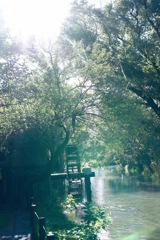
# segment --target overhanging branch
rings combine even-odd
[[[147,106],[151,108],[156,114],[160,119],[160,109],[156,103],[155,102],[153,98],[149,96],[146,95],[143,90],[139,89],[137,89],[134,87],[130,85],[129,84],[128,89],[144,100],[146,102]]]

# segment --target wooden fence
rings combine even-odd
[[[36,211],[36,206],[37,205],[33,204],[33,198],[31,198],[30,209],[30,217],[31,233],[31,239],[34,240],[54,240],[56,239],[54,234],[51,232],[47,233],[45,223],[45,217],[39,217]]]

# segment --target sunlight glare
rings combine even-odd
[[[69,9],[70,11],[71,3],[75,0],[17,0],[0,0],[0,9],[2,10],[2,14],[6,23],[6,25],[9,29],[13,35],[17,35],[23,38],[27,38],[31,35],[33,35],[37,38],[44,38],[57,37],[60,31],[60,28],[65,19],[69,14]],[[108,2],[114,0],[88,0],[88,4],[92,4],[96,7],[102,7]]]
[[[14,34],[20,34],[24,37],[34,34],[35,36],[50,35],[58,35],[61,25],[67,15],[69,11],[69,5],[72,0],[60,0],[58,1],[50,0],[1,0],[1,3],[4,17],[7,25]]]

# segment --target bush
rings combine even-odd
[[[95,207],[92,203],[87,202],[82,204],[82,208],[84,213],[83,221],[82,221],[69,229],[56,231],[54,232],[58,240],[68,240],[72,239],[74,240],[79,239],[83,240],[90,239],[97,240],[98,238],[97,234],[103,229],[105,229],[111,220],[110,218],[110,214],[106,214],[106,213],[105,209],[100,206]],[[77,208],[77,207],[76,203],[74,199],[70,194],[66,199],[63,205],[64,210],[66,210],[66,206],[70,211],[72,211]]]

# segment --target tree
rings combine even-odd
[[[123,76],[124,81],[127,88],[141,98],[144,103],[155,112],[158,117],[160,117],[159,110],[159,46],[160,42],[159,33],[159,14],[160,8],[159,4],[154,4],[153,1],[138,1],[134,0],[128,1],[116,1],[114,6],[109,5],[102,14],[99,18],[103,28],[104,32],[108,39],[108,43],[112,50],[113,54],[117,57],[117,61],[113,61],[119,69],[119,76]],[[114,28],[112,29],[113,24]]]
[[[1,56],[0,63],[0,91],[1,95],[0,100],[0,116],[1,116],[0,120],[1,124],[0,135],[0,144],[2,148],[5,141],[13,130],[18,124],[17,117],[17,112],[19,107],[26,99],[27,91],[26,82],[28,77],[31,73],[28,66],[23,52],[23,48],[20,42],[12,39],[7,30],[3,29],[0,33],[0,39],[1,47],[0,51]]]
[[[77,122],[82,126],[86,116],[91,114],[86,110],[91,108],[92,95],[89,92],[91,86],[86,86],[82,83],[72,86],[68,84],[73,69],[68,60],[64,62],[63,58],[60,54],[64,51],[57,45],[50,42],[47,47],[37,48],[32,44],[32,48],[22,45],[21,49],[17,48],[11,53],[8,60],[6,52],[4,55],[6,61],[2,62],[1,71],[2,86],[3,98],[6,104],[1,105],[1,109],[4,114],[5,120],[0,122],[7,126],[1,130],[1,148],[5,154],[1,157],[5,162],[2,168],[2,173],[5,184],[5,190],[11,172],[15,172],[12,183],[23,182],[17,179],[18,166],[25,167],[25,171],[21,171],[26,179],[26,188],[48,178],[53,171],[64,171],[64,161],[63,157],[64,149],[70,139],[77,134],[76,128]],[[6,44],[7,54],[11,44],[7,44],[7,37],[3,39],[4,46]],[[13,65],[7,65],[10,59],[13,60]],[[12,46],[16,45],[15,41],[11,42]],[[13,167],[17,169],[12,171]],[[18,188],[22,189],[23,185]],[[7,192],[6,196],[11,193]],[[7,168],[12,169],[8,171]],[[17,196],[18,192],[14,194]],[[23,70],[21,66],[25,68]]]
[[[91,82],[94,87],[94,96],[99,99],[96,105],[98,109],[98,114],[104,117],[105,125],[102,129],[101,134],[106,133],[104,138],[108,139],[107,143],[110,149],[115,145],[113,152],[115,156],[117,154],[115,150],[119,148],[120,150],[119,154],[124,157],[125,153],[133,157],[133,162],[136,157],[139,164],[147,165],[152,173],[151,164],[159,161],[158,152],[151,143],[149,139],[153,138],[156,144],[159,142],[159,52],[159,4],[156,4],[151,1],[138,1],[134,0],[128,1],[116,1],[112,4],[108,4],[104,9],[96,9],[87,5],[86,1],[78,1],[73,4],[73,11],[76,12],[76,19],[71,15],[65,30],[66,39],[73,43],[81,51],[76,56],[79,68],[79,75],[84,79]],[[91,31],[94,38],[89,43],[87,42]],[[153,134],[158,130],[156,136]],[[81,34],[80,29],[84,29]],[[83,32],[87,33],[84,36]],[[107,132],[103,129],[108,129]],[[135,115],[133,118],[133,111]],[[113,142],[113,135],[115,137]]]

